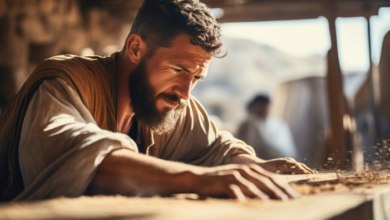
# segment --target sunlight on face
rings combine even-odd
[[[131,104],[135,113],[135,117],[144,125],[148,127],[156,134],[162,134],[170,132],[175,127],[176,123],[187,104],[187,100],[191,97],[191,93],[197,82],[207,76],[208,66],[211,61],[212,57],[199,46],[193,45],[190,41],[190,36],[186,34],[182,34],[175,38],[170,48],[158,48],[153,56],[148,59],[143,59],[137,67],[131,74],[129,80],[129,88],[131,100]]]

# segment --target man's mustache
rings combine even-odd
[[[175,102],[179,102],[180,98],[179,96],[172,94],[160,94],[160,98],[165,98],[169,100],[170,101]]]
[[[163,98],[168,99],[168,100],[173,102],[177,102],[178,104],[177,108],[182,108],[186,106],[186,101],[183,99],[182,99],[178,96],[174,94],[169,94],[163,93],[159,95],[158,94],[158,98]]]

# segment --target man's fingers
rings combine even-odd
[[[295,174],[313,174],[317,173],[306,166],[306,165],[302,163],[297,162],[295,163],[290,165],[290,172],[295,172]]]
[[[278,199],[286,200],[289,198],[295,198],[300,197],[300,194],[295,191],[288,183],[287,181],[283,179],[278,175],[268,171],[255,164],[249,165],[227,165],[212,175],[206,175],[202,177],[216,179],[209,183],[214,183],[212,187],[205,185],[205,191],[198,192],[201,194],[211,194],[215,196],[223,196],[225,195],[239,200],[243,200],[247,197],[254,198],[258,198],[264,200],[268,200],[270,197]],[[305,170],[305,167],[296,162],[294,165],[296,165],[295,170]],[[285,170],[288,166],[291,172],[290,162],[282,164],[285,168]]]
[[[242,193],[251,198],[258,198],[264,200],[270,199],[269,198],[269,197],[259,189],[257,188],[255,184],[251,182],[247,179],[242,176],[240,172],[235,170],[235,172],[234,170],[230,176],[231,178],[230,182],[231,181],[237,184],[233,184],[236,185],[238,185],[240,188]]]
[[[310,172],[310,174],[315,174],[318,172],[316,171],[315,171],[306,166],[305,164],[301,163],[300,163],[306,170]]]
[[[305,164],[297,162],[295,159],[291,158],[279,158],[281,159],[276,159],[270,160],[265,164],[267,164],[266,169],[268,168],[272,172],[281,173],[300,174],[315,174],[316,172],[307,167]],[[269,167],[274,167],[270,169],[269,168]]]
[[[290,170],[288,170],[292,173],[299,174],[310,174],[311,172],[304,168],[301,164],[296,162],[297,163],[295,163],[288,165],[286,165],[290,167]]]
[[[245,195],[244,195],[239,186],[238,186],[234,184],[230,184],[229,186],[228,193],[227,193],[230,198],[232,198],[236,199],[240,201],[245,201],[246,199]]]
[[[249,181],[245,181],[244,184],[240,184],[240,187],[245,194],[249,196],[247,197],[254,198],[258,198],[262,200],[269,200],[269,196],[263,192],[254,184]]]
[[[315,172],[307,167],[307,166],[301,163],[295,161],[291,161],[294,159],[286,161],[280,161],[282,164],[282,162],[285,163],[281,166],[279,166],[280,171],[283,173],[300,174],[311,174]]]
[[[300,197],[300,194],[293,189],[288,183],[288,182],[281,178],[280,177],[279,179],[277,174],[270,173],[267,171],[257,166],[251,166],[250,168],[257,174],[262,176],[262,178],[268,178],[266,182],[267,183],[277,188],[278,195],[285,195],[288,199],[288,197],[292,198],[296,198]]]
[[[279,186],[290,198],[298,198],[302,196],[292,188],[287,181],[285,181],[278,177],[272,177],[274,178],[270,178],[272,182]]]
[[[252,170],[248,167],[245,166],[239,169],[239,170],[242,176],[252,183],[256,187],[260,190],[264,192],[274,198],[278,199],[287,200],[290,196],[286,195],[284,191],[280,189],[278,185],[271,181],[268,176],[266,176],[260,175]]]
[[[266,177],[261,176],[257,174],[253,174],[258,176],[252,180],[257,186],[258,187],[265,192],[270,195],[274,198],[284,200],[288,200],[289,196],[279,188],[279,186],[274,183]]]
[[[287,158],[283,158],[291,162],[297,162],[294,158],[288,157]]]

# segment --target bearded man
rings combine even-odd
[[[202,196],[225,196],[242,199],[246,196],[263,199],[273,198],[282,199],[294,198],[299,196],[275,171],[302,173],[314,173],[310,169],[292,159],[262,160],[256,157],[252,148],[228,133],[217,129],[202,106],[190,93],[198,81],[206,77],[211,59],[225,55],[220,37],[220,27],[207,7],[195,0],[145,0],[136,17],[129,35],[122,50],[106,58],[100,57],[57,56],[46,60],[36,68],[17,95],[9,102],[0,119],[1,192],[3,201],[45,199],[59,196],[76,197],[84,194],[163,195],[178,193],[196,193]]]

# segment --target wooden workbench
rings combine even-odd
[[[147,198],[116,196],[102,196],[71,198],[58,198],[49,200],[30,202],[6,203],[0,205],[0,219],[110,219],[121,220],[128,219],[135,220],[144,219],[163,220],[167,219],[174,220],[184,219],[197,220],[217,220],[244,219],[249,220],[253,219],[292,220],[335,219],[361,220],[378,219],[390,219],[390,185],[379,185],[372,188],[357,188],[352,191],[331,192],[307,196],[285,202],[272,200],[264,202],[257,200],[250,200],[243,202],[227,199],[195,199],[196,195],[179,195],[175,197],[165,198],[157,197]]]

